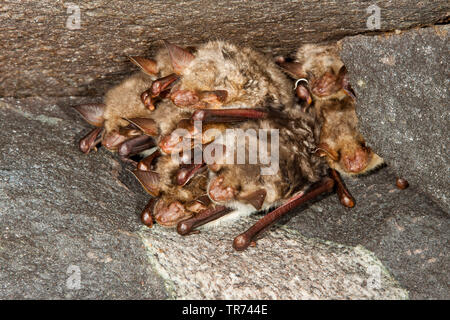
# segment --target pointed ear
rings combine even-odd
[[[100,103],[98,104],[90,104],[78,105],[73,107],[88,123],[97,127],[102,127],[104,122],[104,116],[103,118],[104,112],[106,107],[105,104]]]
[[[339,83],[342,87],[345,93],[349,96],[355,100],[356,100],[356,97],[354,92],[349,82],[347,70],[345,66],[342,66],[338,73],[337,78],[337,83]]]
[[[137,127],[145,134],[151,136],[157,136],[158,134],[158,128],[156,123],[153,119],[143,118],[133,118],[129,119],[127,118],[123,118],[126,120]]]
[[[157,75],[158,72],[157,65],[156,61],[149,59],[137,56],[132,57],[128,56],[131,62],[135,64],[136,66],[140,67],[143,72],[149,75]]]
[[[177,74],[182,74],[184,70],[190,63],[195,57],[192,53],[187,50],[170,43],[168,41],[164,41],[166,47],[169,53],[174,71]]]
[[[301,64],[297,62],[287,62],[281,61],[283,62],[278,62],[279,66],[286,72],[293,77],[297,79],[300,78],[307,78],[307,74],[305,73]]]
[[[341,84],[343,88],[348,88],[349,84],[348,76],[346,67],[344,66],[342,66],[339,71],[337,77],[337,82]]]
[[[132,171],[132,172],[141,184],[146,191],[150,194],[155,197],[159,196],[160,191],[159,188],[159,183],[160,181],[159,174],[155,172],[151,171],[141,171],[136,169]]]

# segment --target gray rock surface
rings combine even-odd
[[[32,98],[19,101],[9,100],[0,100],[0,128],[3,133],[0,138],[0,299],[20,299],[27,298],[48,299],[81,298],[85,299],[122,298],[141,298],[154,299],[167,297],[161,278],[156,275],[147,264],[145,250],[140,239],[134,232],[141,226],[138,220],[138,213],[146,198],[134,180],[125,173],[116,159],[104,151],[86,156],[77,151],[76,141],[87,127],[72,112],[64,113],[54,101]]]
[[[334,195],[294,212],[280,224],[276,225],[253,247],[241,254],[231,249],[231,240],[260,217],[251,217],[233,226],[204,231],[198,235],[181,237],[173,230],[155,226],[152,230],[141,226],[138,215],[148,198],[129,172],[121,167],[115,156],[103,150],[86,156],[77,150],[77,141],[89,129],[68,106],[95,99],[65,98],[54,99],[32,98],[16,100],[0,99],[1,130],[6,133],[0,137],[0,298],[149,298],[329,298],[344,299],[367,298],[449,298],[448,260],[449,220],[442,210],[415,188],[399,191],[393,185],[395,176],[385,169],[373,175],[359,179],[351,179],[346,182],[357,200],[357,206],[350,210],[342,208]],[[81,289],[75,290],[70,288],[73,266],[79,267]]]
[[[448,148],[450,144],[450,114],[449,95],[450,81],[449,36],[450,26],[445,25],[429,28],[416,29],[400,33],[374,37],[362,36],[351,37],[343,40],[341,55],[348,68],[351,82],[358,98],[357,112],[360,122],[361,130],[369,143],[386,161],[398,175],[406,179],[422,193],[433,199],[448,215],[450,211],[450,158]]]
[[[360,246],[348,247],[336,243],[306,238],[291,228],[278,226],[257,242],[257,246],[243,252],[236,252],[231,247],[232,239],[251,225],[256,222],[257,218],[243,219],[233,226],[206,230],[199,234],[181,238],[174,230],[158,227],[150,231],[146,230],[141,234],[148,249],[150,262],[165,280],[166,287],[172,298],[195,299],[378,299],[407,299],[408,293],[392,277],[375,255]]]
[[[336,195],[332,195],[311,205],[305,210],[298,210],[292,213],[290,220],[286,223],[289,227],[297,230],[305,236],[317,238],[350,246],[360,245],[373,252],[380,260],[399,283],[410,292],[410,299],[450,299],[450,292],[449,288],[450,278],[449,260],[450,254],[450,221],[448,213],[444,211],[418,189],[414,185],[405,190],[400,190],[395,187],[395,175],[386,167],[371,175],[354,179],[348,178],[344,181],[356,200],[356,206],[349,210],[339,205]]]
[[[48,0],[36,1],[2,0],[0,7],[0,96],[24,97],[37,95],[56,96],[83,95],[91,96],[103,94],[106,89],[129,73],[131,64],[126,60],[126,55],[152,55],[157,40],[166,39],[181,44],[192,45],[214,39],[227,39],[239,43],[243,42],[267,52],[271,51],[276,54],[291,54],[301,43],[340,39],[345,36],[368,32],[366,21],[373,12],[367,12],[367,8],[375,3],[380,7],[380,30],[406,29],[412,26],[432,24],[447,17],[450,6],[447,0],[398,0],[366,1],[344,0],[302,1],[298,0],[264,1],[247,1],[231,0],[223,1],[203,0],[197,1],[175,0],[124,0],[58,1]],[[80,28],[75,30],[77,9],[68,7],[71,3],[79,6]]]

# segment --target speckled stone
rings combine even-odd
[[[161,280],[148,266],[145,250],[139,237],[134,233],[140,226],[138,213],[146,198],[137,184],[124,170],[113,155],[104,151],[85,155],[78,151],[76,141],[89,129],[72,111],[60,109],[56,100],[47,101],[37,97],[18,101],[0,99],[0,128],[3,133],[0,138],[0,299],[44,299],[163,298],[167,296]]]
[[[450,83],[449,34],[450,26],[443,25],[381,36],[356,36],[343,40],[341,55],[348,69],[351,82],[358,98],[357,112],[362,132],[369,143],[386,161],[397,175],[408,180],[410,184],[432,199],[450,214],[450,190],[449,186],[450,168],[450,157],[448,149],[450,142],[450,116],[449,93]]]

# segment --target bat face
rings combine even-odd
[[[366,146],[365,141],[358,129],[355,107],[355,99],[348,81],[346,69],[339,57],[337,47],[333,45],[315,45],[309,44],[301,47],[296,54],[296,63],[281,63],[283,67],[288,68],[288,72],[295,77],[308,79],[310,88],[300,87],[297,91],[300,98],[307,99],[310,93],[314,111],[322,121],[322,126],[318,148],[318,154],[326,158],[330,167],[345,175],[359,175],[370,171],[378,167],[383,163],[382,159]]]

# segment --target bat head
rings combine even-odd
[[[252,108],[265,105],[268,101],[285,105],[292,104],[292,98],[289,89],[289,82],[283,74],[272,61],[263,55],[249,48],[242,48],[230,43],[221,41],[212,41],[199,47],[194,54],[186,50],[171,44],[167,45],[174,70],[181,76],[178,84],[173,88],[170,96],[175,105],[180,107],[217,109],[229,106],[245,108]]]

